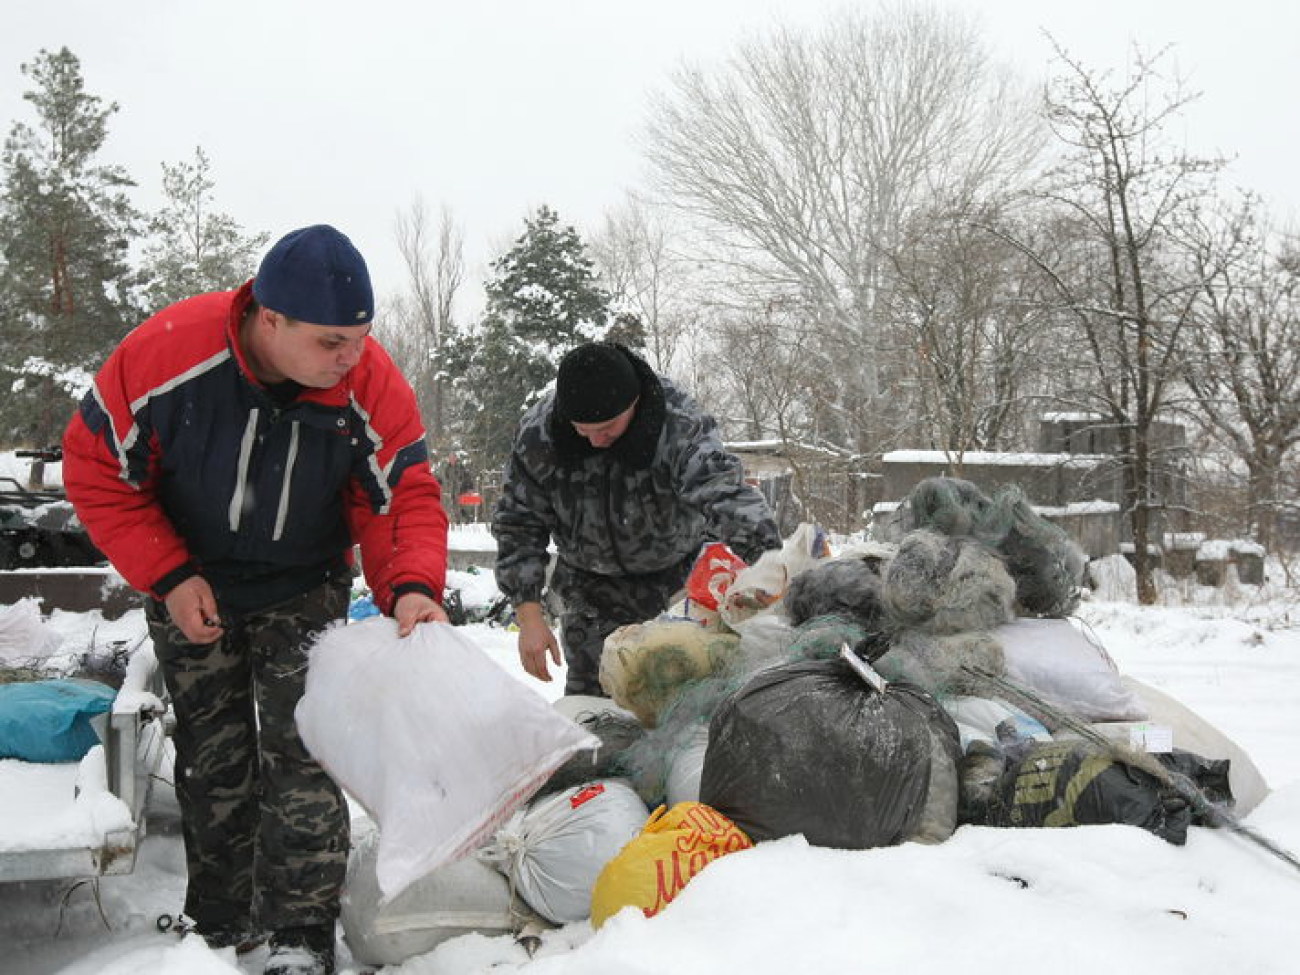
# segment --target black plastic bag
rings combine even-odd
[[[759,672],[720,705],[712,720],[700,787],[700,800],[730,818],[755,842],[800,833],[813,845],[856,850],[891,845],[916,837],[941,840],[956,824],[956,764],[960,757],[956,725],[927,693],[911,685],[894,683],[882,693],[869,687],[844,660],[799,660]],[[931,796],[947,796],[944,802],[930,803]],[[943,821],[939,829],[927,817]]]

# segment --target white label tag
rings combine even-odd
[[[1171,727],[1146,724],[1133,725],[1129,730],[1129,743],[1134,749],[1145,751],[1149,753],[1167,753],[1173,751],[1173,732]]]
[[[886,691],[888,683],[870,664],[858,657],[851,649],[848,644],[844,643],[841,648],[840,657],[845,660],[861,679],[878,693],[882,694]]]

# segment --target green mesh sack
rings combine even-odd
[[[936,635],[993,629],[1014,618],[1015,585],[1001,559],[977,540],[967,537],[949,537],[925,529],[907,534],[886,570],[881,595],[888,629],[892,632],[913,629]]]
[[[645,728],[654,728],[659,722],[660,716],[686,685],[717,675],[730,669],[739,656],[740,638],[734,634],[707,630],[693,621],[659,620],[620,627],[606,638],[599,673],[600,685],[614,701],[634,714]]]
[[[1081,549],[1063,529],[1034,512],[1022,489],[1014,484],[1000,489],[990,499],[974,483],[956,478],[927,478],[915,486],[903,503],[903,524],[906,530],[927,530],[953,537],[970,537],[985,544],[1002,558],[1015,584],[1016,603],[1022,615],[1065,616],[1077,607],[1086,559]]]
[[[859,620],[836,615],[823,615],[804,622],[796,628],[794,640],[790,646],[789,660],[823,660],[838,657],[846,645],[859,656],[869,661],[876,660],[889,646],[878,629],[870,629]]]
[[[940,698],[956,694],[986,695],[988,689],[972,672],[1002,674],[1005,668],[1005,659],[1002,645],[992,634],[977,631],[938,636],[914,631],[905,631],[896,635],[888,652],[875,662],[875,669],[887,680],[911,683]]]

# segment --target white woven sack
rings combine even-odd
[[[393,619],[375,617],[363,622],[329,628],[312,648],[305,693],[295,712],[303,743],[334,779],[367,810],[381,830],[376,872],[385,900],[393,897],[411,883],[477,847],[579,749],[598,747],[600,740],[560,715],[539,695],[508,674],[457,629],[442,623],[421,623],[409,637],[399,639]]]
[[[1117,668],[1103,647],[1067,619],[1039,619],[1021,618],[990,631],[1004,649],[1006,677],[1036,692],[1049,703],[1087,721],[1145,720],[1149,715],[1142,701],[1123,682]]]
[[[541,916],[559,925],[590,917],[592,890],[601,871],[644,826],[650,813],[636,792],[623,781],[605,779],[544,797],[515,815],[477,855],[504,873],[521,898]]]
[[[472,856],[449,863],[420,878],[396,896],[383,903],[376,875],[379,839],[377,829],[359,834],[354,825],[354,834],[341,901],[340,921],[354,960],[370,965],[397,965],[418,955],[426,954],[445,941],[473,932],[495,937],[516,930],[530,912],[514,912],[508,883],[500,873]]]

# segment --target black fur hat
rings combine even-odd
[[[615,417],[629,408],[640,395],[641,385],[629,354],[623,347],[614,343],[589,343],[570,350],[559,363],[556,386],[556,408],[561,418],[569,422],[584,423],[602,423]]]

